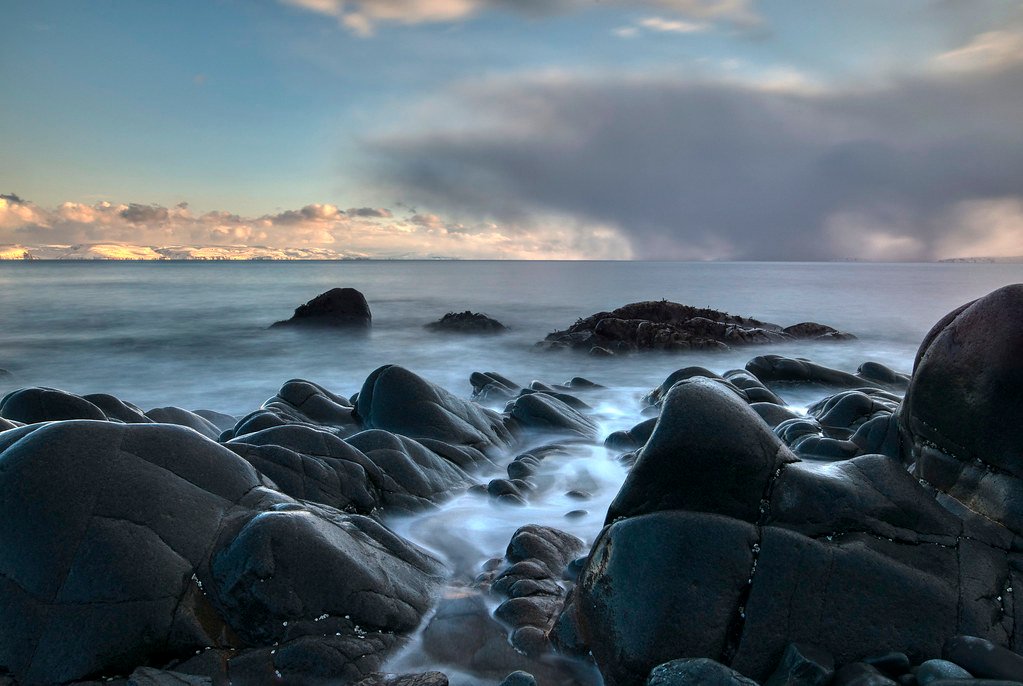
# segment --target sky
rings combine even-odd
[[[113,242],[143,245],[255,245],[326,248],[368,256],[545,259],[810,260],[852,259],[894,261],[1023,254],[1023,0],[356,0],[7,0],[0,31],[0,246]]]

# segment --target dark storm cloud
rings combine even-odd
[[[963,72],[937,71],[893,81],[885,87],[816,89],[795,84],[701,83],[673,77],[570,76],[494,81],[459,90],[451,107],[472,126],[440,126],[377,138],[373,148],[383,158],[382,177],[404,190],[407,200],[438,210],[520,222],[552,213],[616,227],[630,240],[636,258],[717,257],[769,259],[932,258],[957,241],[957,232],[982,231],[963,214],[985,202],[1023,197],[1023,138],[1019,132],[1019,113],[1023,111],[1023,69],[1016,63]]]
[[[127,221],[136,224],[150,224],[160,222],[164,222],[170,217],[167,208],[156,205],[147,205],[132,203],[120,212],[120,216]]]

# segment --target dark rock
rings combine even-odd
[[[931,686],[1023,686],[1023,681],[995,679],[940,679],[931,682]]]
[[[0,417],[26,424],[31,424],[50,421],[81,419],[106,420],[107,416],[100,408],[82,397],[56,389],[39,387],[41,388],[27,388],[14,391],[0,399]]]
[[[470,377],[470,383],[473,388],[472,398],[480,402],[496,402],[509,400],[516,396],[521,388],[521,386],[507,378],[495,372],[473,372]]]
[[[646,686],[757,686],[756,682],[725,666],[716,661],[704,658],[687,658],[674,660],[659,665],[652,670],[646,682]]]
[[[812,644],[801,644],[791,643],[787,646],[778,666],[765,683],[765,686],[827,686],[831,681],[834,674],[834,660],[830,653]]]
[[[897,372],[882,364],[868,361],[861,364],[857,371],[857,375],[863,378],[871,380],[881,384],[893,387],[904,387],[909,383],[910,379],[909,375]]]
[[[645,420],[628,430],[614,432],[607,437],[604,442],[604,446],[611,450],[620,451],[625,451],[634,450],[643,446],[649,438],[652,433],[657,422],[657,418],[653,417]]]
[[[371,327],[372,316],[367,300],[360,291],[350,288],[335,288],[317,296],[305,304],[298,307],[290,319],[276,322],[272,327],[291,326],[350,329],[357,330]]]
[[[217,440],[222,432],[218,427],[211,422],[187,410],[176,407],[165,407],[150,409],[145,415],[154,422],[178,425],[188,427],[213,440]]]
[[[849,664],[838,670],[831,686],[897,686],[896,682],[883,675],[879,670],[868,664],[860,662]]]
[[[530,560],[534,560],[546,566],[552,578],[560,578],[561,572],[579,553],[584,547],[583,541],[570,534],[550,527],[531,524],[520,528],[513,534],[506,551],[506,558],[513,563]]]
[[[871,379],[826,367],[803,359],[796,359],[770,354],[756,357],[747,363],[746,370],[763,382],[772,383],[813,383],[821,385],[851,388],[866,387],[880,387],[884,385]]]
[[[120,421],[126,423],[150,423],[155,421],[147,416],[140,408],[108,394],[90,394],[81,397],[100,408],[109,420]]]
[[[813,322],[804,322],[783,328],[783,331],[796,339],[827,340],[848,340],[856,338],[852,334],[844,333],[828,326]]]
[[[1004,524],[1018,534],[1023,533],[1023,467],[1019,447],[1023,438],[1019,417],[1023,416],[1023,366],[1019,362],[1019,352],[1023,347],[1023,283],[1001,288],[950,313],[931,329],[918,351],[913,376],[899,415],[908,461],[915,463],[917,475],[982,514]]]
[[[221,432],[226,431],[232,428],[237,424],[238,418],[227,414],[212,410],[204,409],[196,409],[193,413],[207,420],[216,426]]]
[[[541,393],[534,393],[521,396],[508,405],[506,410],[519,426],[532,431],[561,436],[573,436],[586,439],[593,439],[596,435],[596,426],[590,419],[557,398]]]
[[[928,686],[931,682],[942,679],[972,679],[972,675],[962,667],[950,661],[937,659],[932,659],[926,661],[920,665],[916,671],[916,677],[920,686]]]
[[[692,378],[674,385],[665,398],[662,413],[652,434],[608,511],[606,524],[622,517],[669,509],[685,509],[719,513],[752,522],[757,521],[767,485],[772,475],[784,464],[797,460],[748,405],[714,381],[702,378]]]
[[[0,633],[0,662],[20,683],[64,683],[89,677],[130,673],[136,667],[190,656],[207,647],[236,649],[229,661],[271,676],[276,668],[290,684],[305,682],[304,662],[289,659],[328,635],[350,643],[353,651],[335,650],[329,668],[347,679],[378,667],[388,649],[415,629],[429,605],[442,568],[437,562],[370,519],[297,501],[275,490],[273,484],[231,451],[186,428],[163,424],[125,424],[95,421],[68,421],[9,429],[0,440],[0,542],[0,602],[8,629]],[[270,640],[282,643],[272,656]]]
[[[587,510],[578,509],[576,510],[572,510],[564,514],[564,516],[569,519],[576,519],[584,517],[588,514]]]
[[[537,686],[537,682],[533,675],[524,671],[515,671],[510,674],[503,680],[499,686]]]
[[[502,451],[513,445],[513,439],[502,418],[497,413],[458,398],[436,385],[399,366],[387,365],[377,369],[366,379],[358,398],[357,413],[366,428],[383,429],[418,440],[431,439],[454,445],[469,446],[485,453]]]
[[[551,651],[551,645],[546,633],[543,629],[532,626],[522,626],[514,630],[510,637],[511,644],[519,652],[534,659],[543,656]]]
[[[425,673],[396,675],[392,674],[373,674],[359,682],[354,686],[448,686],[449,682],[448,677],[441,672],[434,671]]]
[[[907,655],[901,652],[893,651],[882,655],[868,657],[862,660],[865,664],[869,664],[890,677],[894,678],[910,671],[911,663]]]
[[[777,395],[769,389],[756,377],[744,369],[740,370],[730,370],[723,375],[724,379],[743,391],[750,403],[769,403],[780,406],[784,406],[784,401]]]
[[[467,310],[459,313],[451,312],[444,315],[440,320],[425,325],[426,328],[432,331],[444,333],[475,334],[495,334],[502,333],[507,330],[505,326],[496,320],[482,313],[475,313]]]
[[[127,686],[212,686],[213,682],[211,678],[185,674],[178,672],[160,670],[148,667],[139,667],[133,671],[127,682]]]
[[[798,413],[784,406],[767,402],[754,402],[749,405],[770,427],[774,428],[783,422],[792,419],[797,419],[802,417]]]
[[[784,332],[780,326],[704,308],[697,308],[664,300],[633,303],[609,312],[600,312],[578,321],[567,329],[550,333],[540,345],[549,349],[567,348],[588,351],[591,355],[644,350],[659,350],[674,351],[696,349],[704,350],[727,349],[731,346],[794,340],[802,336]],[[837,331],[828,337],[839,337]]]
[[[944,645],[942,651],[943,658],[964,668],[975,677],[985,679],[1023,679],[1023,656],[982,638],[960,635],[949,639]]]
[[[292,379],[285,383],[274,397],[265,402],[261,408],[274,411],[296,422],[302,422],[345,430],[357,428],[358,423],[353,416],[354,405],[346,398],[333,393],[321,385],[301,379]]]

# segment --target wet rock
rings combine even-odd
[[[828,340],[840,341],[853,339],[856,337],[851,334],[841,332],[829,326],[813,322],[804,322],[783,328],[783,332],[797,339]]]
[[[109,420],[120,421],[126,423],[150,423],[156,421],[146,416],[141,409],[134,405],[108,394],[90,394],[81,397],[100,408]]]
[[[646,682],[646,686],[757,686],[756,682],[713,660],[702,658],[687,658],[673,660],[655,667]]]
[[[1023,678],[1023,656],[982,638],[962,635],[953,637],[946,642],[942,650],[942,657],[962,667],[975,677],[983,679],[996,679],[1017,680]]]
[[[872,379],[823,366],[804,359],[789,358],[773,354],[757,356],[747,363],[746,370],[765,383],[812,383],[821,385],[851,388],[868,387],[881,387],[885,385]]]
[[[769,389],[756,377],[744,369],[728,371],[723,375],[724,379],[743,391],[750,403],[768,403],[783,407],[784,402],[779,396]]]
[[[511,673],[501,682],[499,686],[537,686],[537,682],[533,675],[527,672],[519,670]]]
[[[425,325],[428,330],[443,333],[470,334],[496,334],[506,332],[506,327],[498,321],[482,313],[475,313],[467,310],[463,312],[450,312],[446,314],[439,320]]]
[[[560,578],[561,572],[584,548],[583,542],[575,536],[551,527],[530,524],[520,528],[513,534],[506,551],[506,558],[513,563],[531,560],[541,563],[549,570],[551,578]]]
[[[714,381],[696,377],[674,385],[665,398],[662,413],[652,434],[608,511],[606,524],[618,518],[669,509],[684,509],[714,512],[753,522],[757,520],[766,486],[771,476],[784,464],[797,460],[746,403]]]
[[[628,430],[614,432],[607,437],[604,442],[604,446],[609,449],[620,452],[634,450],[643,446],[649,438],[652,433],[657,422],[657,417],[647,419]]]
[[[770,427],[774,428],[783,422],[792,419],[799,419],[802,415],[781,405],[765,402],[753,402],[750,406]]]
[[[846,665],[837,671],[831,686],[897,686],[897,682],[887,677],[874,667],[865,663],[859,662]]]
[[[834,674],[834,660],[830,653],[812,644],[802,644],[790,643],[786,648],[779,665],[767,680],[764,686],[827,686],[831,681]]]
[[[831,338],[837,338],[839,333],[822,326],[817,333],[811,333],[807,326],[793,328],[792,332],[785,332],[780,326],[705,308],[697,308],[663,300],[633,303],[609,312],[600,312],[578,321],[567,329],[550,333],[539,346],[550,349],[566,348],[587,351],[593,354],[595,350],[606,353],[652,350],[675,351],[697,349],[702,350],[727,349],[731,346],[794,340],[802,338],[818,338],[822,332]]]
[[[899,415],[907,461],[914,463],[917,475],[981,513],[1007,526],[1017,533],[1023,533],[1023,467],[1019,447],[1023,441],[1019,417],[1023,416],[1023,367],[1019,363],[1019,351],[1023,346],[1023,283],[1001,288],[948,314],[929,331],[917,354],[913,376]]]
[[[237,424],[238,418],[221,412],[207,409],[198,409],[192,411],[197,415],[209,421],[217,427],[221,432],[226,431],[232,428]]]
[[[0,537],[6,553],[0,558],[0,607],[5,608],[9,631],[0,632],[0,661],[20,683],[62,683],[100,675],[127,674],[140,665],[190,656],[208,647],[234,649],[229,663],[272,675],[276,668],[289,683],[301,683],[320,668],[287,656],[311,655],[307,647],[322,646],[326,635],[351,644],[352,652],[337,651],[328,668],[348,679],[378,667],[385,654],[417,626],[429,605],[442,568],[437,562],[370,519],[291,499],[235,453],[189,429],[165,424],[124,424],[101,421],[67,421],[10,429],[0,439]],[[271,640],[282,644],[273,656]]]
[[[364,383],[356,404],[358,416],[366,428],[382,429],[418,440],[429,439],[457,446],[468,446],[484,453],[504,451],[515,442],[501,415],[458,398],[436,385],[399,366],[387,365],[374,370]]]
[[[276,322],[272,327],[295,326],[317,328],[331,328],[357,330],[365,330],[371,326],[372,316],[367,300],[361,292],[352,288],[335,288],[317,296],[305,304],[298,307],[290,319]]]
[[[261,408],[274,411],[296,422],[302,422],[339,429],[343,432],[357,429],[358,423],[353,414],[354,406],[347,398],[333,393],[321,385],[301,379],[292,379],[285,383],[274,397],[265,402]]]
[[[222,432],[211,422],[187,410],[176,407],[163,407],[149,410],[145,415],[154,422],[172,424],[188,427],[213,440],[217,440]]]
[[[592,440],[596,435],[596,425],[584,415],[557,398],[543,393],[534,393],[520,396],[509,405],[506,411],[517,424],[526,430],[560,436],[571,436]]]
[[[139,667],[133,671],[127,682],[128,686],[212,686],[213,682],[211,678],[186,674],[178,672],[160,670],[148,667]]]
[[[355,686],[448,686],[449,682],[448,677],[441,672],[434,671],[425,673],[396,675],[392,674],[374,674],[358,682]]]
[[[950,661],[937,659],[932,659],[926,661],[920,665],[916,671],[916,677],[920,686],[927,686],[934,681],[942,679],[972,679],[972,674],[962,667]]]
[[[31,424],[50,421],[81,419],[106,420],[107,416],[100,408],[82,397],[56,389],[39,387],[41,388],[27,388],[14,391],[0,399],[0,417],[26,424]]]
[[[882,655],[872,656],[864,659],[863,662],[874,667],[883,673],[893,678],[909,672],[911,665],[910,660],[906,654],[898,651],[892,651]]]
[[[473,372],[470,377],[470,383],[473,388],[472,400],[490,403],[509,400],[515,397],[522,387],[509,379],[495,372]]]

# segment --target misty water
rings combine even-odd
[[[51,386],[79,394],[107,392],[147,409],[169,405],[243,415],[257,408],[289,378],[306,378],[348,397],[359,390],[366,375],[382,364],[400,364],[462,397],[470,396],[469,375],[474,371],[497,371],[524,386],[534,379],[555,384],[580,375],[608,387],[580,396],[593,407],[601,437],[644,420],[640,397],[677,368],[698,364],[720,373],[767,352],[803,357],[850,372],[869,359],[908,373],[921,338],[948,310],[1005,284],[1023,281],[1023,264],[965,264],[542,262],[378,262],[312,263],[0,263],[0,367],[11,373],[0,377],[0,395],[22,386]],[[539,488],[525,508],[503,506],[469,493],[417,517],[387,521],[395,530],[447,560],[455,581],[470,579],[487,559],[501,556],[513,531],[525,523],[547,524],[572,532],[591,544],[626,471],[601,445],[580,445],[543,463]],[[857,340],[841,343],[805,343],[741,348],[731,352],[633,355],[610,358],[538,351],[533,343],[587,315],[639,300],[663,298],[787,325],[814,320],[857,335]],[[319,293],[337,286],[355,287],[365,294],[374,314],[370,335],[350,338],[333,332],[267,328]],[[499,337],[455,337],[427,332],[422,326],[449,311],[482,311],[504,323],[510,331]],[[801,408],[826,394],[825,389],[782,389],[779,394],[792,406]],[[431,666],[412,645],[393,665],[412,668]],[[594,494],[582,503],[565,494],[577,488]],[[567,511],[586,509],[584,517],[565,518]],[[478,474],[482,483],[501,474]]]

